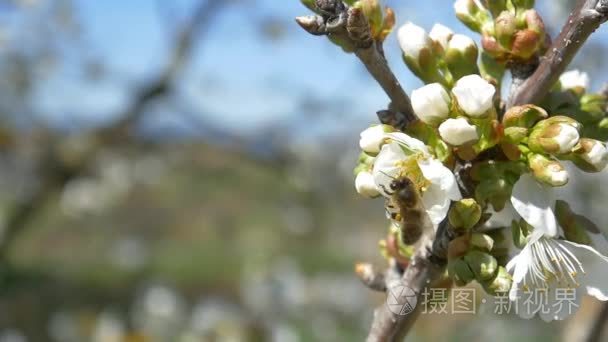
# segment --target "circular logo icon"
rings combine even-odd
[[[417,295],[414,290],[399,281],[394,281],[389,283],[387,289],[387,301],[386,303],[388,308],[393,314],[398,315],[407,315],[414,311],[417,304]]]

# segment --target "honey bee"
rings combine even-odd
[[[398,222],[401,233],[402,242],[407,245],[412,245],[419,241],[423,234],[426,227],[430,226],[430,221],[424,209],[420,195],[414,184],[409,178],[405,177],[394,178],[389,186],[390,190],[387,190],[383,185],[382,187],[385,193],[390,196],[386,204],[387,215],[393,220]]]

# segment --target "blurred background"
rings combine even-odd
[[[69,342],[170,341],[362,341],[371,321],[373,308],[385,299],[362,286],[352,272],[355,261],[369,261],[385,267],[376,244],[386,233],[382,202],[359,199],[353,188],[352,170],[358,155],[358,133],[376,120],[374,112],[385,107],[388,100],[357,60],[322,39],[308,36],[292,20],[308,11],[296,0],[129,0],[0,0],[0,318],[0,342],[49,341]],[[493,308],[480,308],[477,315],[425,315],[419,322],[410,341],[575,341],[583,337],[600,306],[591,299],[573,320],[550,324],[493,314]],[[454,17],[451,0],[416,1],[394,0],[384,2],[396,10],[399,25],[410,19],[428,30],[438,21],[461,33],[469,33]],[[572,181],[568,191],[572,205],[606,228],[605,195],[597,185],[607,179],[600,175]],[[597,90],[608,77],[605,66],[608,32],[605,26],[596,33],[574,64],[591,73]],[[541,1],[538,6],[553,34],[558,31],[574,1]],[[388,38],[386,50],[389,61],[408,92],[421,85],[402,64],[395,35]]]

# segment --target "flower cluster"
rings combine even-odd
[[[397,33],[399,42],[403,53],[403,59],[411,71],[426,83],[437,83],[447,86],[452,86],[454,81],[466,75],[478,73],[477,63],[478,51],[476,43],[466,35],[456,34],[444,25],[436,24],[428,34],[423,28],[409,22],[399,29]]]
[[[592,111],[604,120],[606,110],[605,99],[592,98],[586,93],[588,78],[579,72],[567,72],[560,78],[560,85],[550,94],[568,94],[574,101],[572,107],[547,104],[516,106],[502,112],[499,104],[498,79],[487,74],[472,61],[478,56],[475,44],[466,37],[455,34],[445,26],[435,25],[429,34],[413,23],[407,23],[397,31],[406,65],[427,84],[411,93],[412,106],[419,121],[410,125],[404,133],[388,125],[372,126],[361,133],[360,146],[363,150],[356,170],[356,190],[365,197],[384,197],[391,229],[387,238],[381,245],[385,256],[406,266],[414,248],[403,240],[412,219],[395,213],[395,180],[409,178],[422,200],[425,216],[435,229],[446,221],[458,236],[448,244],[448,276],[459,287],[476,280],[489,294],[505,293],[518,305],[522,294],[537,289],[552,291],[561,286],[580,288],[578,300],[585,292],[601,300],[608,300],[608,282],[593,273],[596,268],[606,266],[608,262],[605,238],[590,227],[563,202],[554,200],[553,187],[564,186],[570,178],[563,163],[570,162],[587,172],[599,172],[608,166],[608,150],[602,141],[589,137],[583,124],[576,119]],[[475,189],[471,198],[463,198],[454,174],[454,166],[465,161],[472,163],[466,175]],[[529,318],[539,313],[544,320],[563,319],[564,314],[548,307],[532,311],[520,310],[520,316]],[[451,57],[458,52],[467,67],[456,67]]]
[[[548,45],[543,20],[533,7],[534,1],[501,1],[457,0],[454,6],[458,18],[471,29],[482,34],[482,46],[485,52],[501,63],[513,61],[526,61],[542,52]]]
[[[472,30],[481,34],[481,55],[474,40],[437,23],[429,32],[409,21],[397,30],[397,36],[405,64],[425,85],[411,93],[411,106],[417,120],[399,128],[384,124],[368,127],[361,134],[359,145],[362,151],[355,169],[355,189],[366,198],[383,198],[390,229],[388,236],[381,244],[381,252],[404,269],[418,248],[427,248],[417,243],[425,236],[433,239],[441,226],[450,233],[447,249],[447,278],[460,287],[476,280],[489,294],[505,293],[518,306],[525,302],[519,300],[525,293],[536,290],[551,292],[563,287],[577,289],[576,300],[587,294],[603,301],[608,300],[608,279],[600,271],[608,266],[608,241],[589,220],[575,213],[566,202],[556,199],[554,192],[567,184],[570,176],[564,164],[571,163],[584,172],[601,172],[608,164],[608,150],[604,142],[608,137],[608,94],[588,93],[589,76],[577,71],[567,71],[539,103],[512,107],[501,100],[501,86],[505,70],[516,65],[532,65],[548,45],[543,20],[533,8],[534,0],[456,0],[454,7],[458,18]],[[325,25],[323,33],[335,42],[344,37],[344,28],[352,44],[352,33],[367,33],[377,43],[381,43],[392,29],[395,19],[391,9],[383,10],[379,0],[301,0],[319,16],[298,20],[310,33],[320,34],[316,29]],[[568,312],[557,309],[549,300],[533,310],[516,310],[521,317],[528,318],[538,315],[546,321],[563,319]],[[349,31],[349,22],[360,18],[364,13],[363,30]]]

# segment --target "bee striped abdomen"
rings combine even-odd
[[[427,218],[419,193],[412,181],[406,177],[402,177],[393,180],[390,185],[390,193],[391,198],[387,203],[386,207],[388,216],[399,224],[402,242],[407,245],[414,244],[422,238],[424,227],[428,225],[424,222]]]

